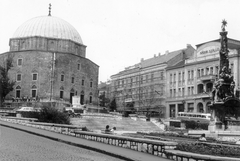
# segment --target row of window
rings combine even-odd
[[[197,87],[197,89],[196,93],[200,94],[206,92],[211,92],[213,88],[213,84],[211,83],[207,83],[205,87],[204,86],[203,84],[199,84]],[[176,97],[176,94],[178,94],[178,96],[185,96],[185,88],[178,88],[178,93],[175,92],[177,92],[176,89],[170,89],[170,97]],[[188,97],[190,95],[196,94],[194,92],[194,87],[192,86],[193,87],[188,87],[187,90]]]
[[[126,80],[121,80],[115,81],[115,82],[114,86],[117,87],[123,87],[128,85],[132,86],[131,85],[135,84],[139,84],[139,83],[141,84],[151,82],[153,82],[157,79],[164,80],[164,77],[163,76],[158,78],[154,77],[156,78],[152,77],[150,79],[147,75],[145,78],[145,80],[143,76],[136,76],[135,79],[132,78],[131,77],[129,82],[126,78]]]
[[[21,58],[20,57],[17,61],[17,65],[20,66],[22,66],[23,62],[23,59]],[[79,62],[77,65],[77,70],[80,70],[81,68],[81,64]]]
[[[197,77],[200,77],[206,75],[213,75],[213,74],[217,75],[219,71],[219,66],[215,66],[215,70],[214,72],[214,67],[201,68],[197,69]],[[176,82],[177,77],[176,73],[170,73],[170,85],[171,83],[172,82]],[[189,80],[193,80],[194,78],[194,70],[189,70],[188,73],[187,79]],[[185,81],[185,76],[184,72],[179,72],[178,75],[178,81]],[[232,63],[229,68],[230,68],[233,73],[233,70],[234,64]]]
[[[34,84],[31,89],[31,97],[36,98],[37,96],[37,88]],[[16,88],[16,98],[21,98],[21,88],[22,87],[18,86]]]
[[[60,80],[63,82],[65,81],[65,77],[62,73]],[[93,81],[94,80],[90,79],[90,86],[92,89],[93,85]],[[75,77],[71,77],[71,83],[75,83]],[[85,85],[85,81],[86,80],[82,79],[81,84],[83,87]]]
[[[31,96],[32,98],[36,98],[37,96],[37,88],[34,84],[31,89]],[[16,98],[21,98],[21,88],[22,87],[18,86],[16,88]],[[62,86],[60,89],[60,98],[63,99],[64,93],[64,89]],[[90,92],[89,97],[89,103],[92,103],[92,96],[93,98],[92,94],[93,96],[92,92]],[[82,90],[81,95],[84,95],[84,93]],[[75,94],[76,96],[77,94],[77,90]]]
[[[32,81],[37,81],[38,79],[38,74],[37,73],[33,73],[32,76]],[[16,81],[19,82],[22,80],[22,74],[17,74]],[[60,81],[61,80],[63,82],[65,80],[64,75],[61,75]],[[90,86],[92,89],[93,85],[93,81],[91,78],[90,82]],[[74,83],[75,82],[75,78],[73,76],[71,79],[71,83]],[[84,86],[85,82],[84,78],[83,80],[82,78],[81,85]]]
[[[38,79],[38,74],[36,73],[32,73],[32,81],[37,81]],[[22,80],[22,74],[17,74],[16,81],[19,82]]]
[[[191,87],[186,88],[188,89],[187,92],[188,97],[189,96],[194,94],[194,87],[193,86]],[[176,97],[177,92],[176,89],[170,89],[170,97],[172,98]],[[178,96],[185,96],[185,88],[179,88],[178,91]]]

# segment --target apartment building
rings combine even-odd
[[[122,71],[116,74],[111,76],[111,89],[110,87],[111,98],[116,100],[117,106],[117,111],[135,111],[139,113],[145,113],[149,111],[157,113],[161,113],[164,117],[166,113],[166,103],[165,101],[167,96],[166,93],[167,90],[166,85],[168,81],[166,76],[166,70],[167,66],[172,65],[178,62],[184,58],[190,57],[195,50],[192,46],[188,44],[186,48],[171,52],[167,52],[164,54],[154,55],[154,57],[146,60],[142,59],[139,63],[126,68]]]
[[[211,102],[212,98],[211,92],[214,86],[215,79],[217,78],[219,70],[219,61],[220,39],[217,39],[212,41],[207,42],[196,45],[196,50],[192,56],[188,59],[184,59],[173,65],[169,65],[166,69],[166,79],[170,81],[166,81],[166,117],[176,117],[178,112],[190,112],[209,113],[211,112],[208,106]],[[239,72],[240,68],[240,56],[239,58],[240,41],[228,38],[229,56],[229,68],[231,68],[232,73],[236,85],[235,87],[235,91],[239,90],[240,76]]]

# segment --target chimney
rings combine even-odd
[[[161,56],[161,53],[158,53],[158,56]]]
[[[154,58],[156,58],[156,54],[154,54]]]
[[[169,53],[168,49],[165,53],[165,55],[169,54]]]
[[[141,58],[141,62],[145,61],[144,60],[144,58]]]
[[[187,44],[187,48],[190,48],[191,46],[191,44]]]

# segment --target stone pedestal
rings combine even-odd
[[[213,133],[217,131],[224,131],[225,127],[225,125],[220,121],[212,121],[209,123],[208,130],[209,131],[211,132],[209,133]]]

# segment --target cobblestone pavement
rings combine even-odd
[[[3,161],[123,161],[123,160],[106,155],[96,152],[73,146],[59,142],[48,139],[27,133],[6,127],[0,126],[0,160]]]

